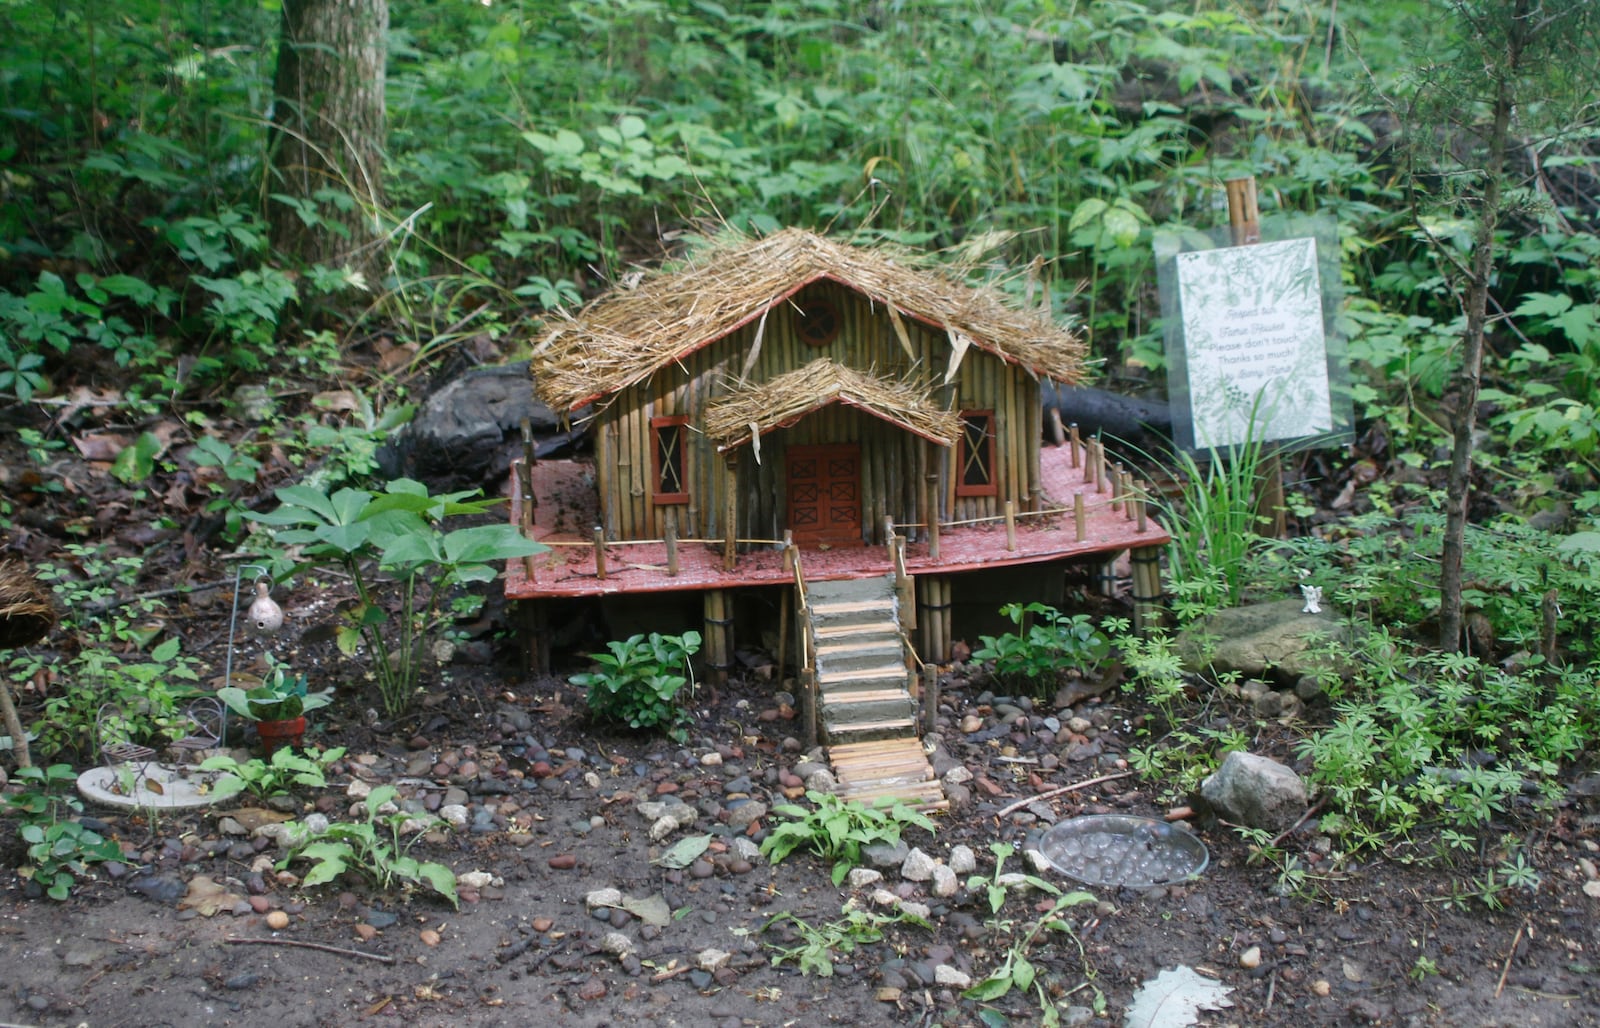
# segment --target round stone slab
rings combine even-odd
[[[88,801],[108,807],[129,810],[177,810],[202,808],[216,801],[209,788],[216,775],[189,768],[157,763],[139,765],[127,764],[116,767],[97,766],[84,771],[77,779],[78,792]]]
[[[1090,885],[1148,888],[1182,881],[1200,874],[1209,863],[1209,853],[1203,843],[1186,829],[1155,819],[1125,815],[1086,815],[1059,822],[1041,836],[1039,851],[1058,872]]]

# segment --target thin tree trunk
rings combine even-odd
[[[1504,172],[1512,109],[1511,81],[1520,70],[1520,26],[1525,24],[1528,0],[1517,0],[1506,67],[1498,69],[1486,157],[1485,179],[1470,268],[1461,359],[1455,382],[1456,408],[1452,419],[1453,443],[1447,483],[1446,508],[1447,518],[1441,557],[1440,649],[1449,652],[1461,649],[1463,564],[1466,525],[1469,516],[1473,434],[1475,430],[1486,328],[1488,296],[1492,280],[1495,232],[1500,219],[1501,178]]]
[[[380,267],[378,214],[383,204],[381,177],[385,131],[385,77],[388,0],[283,0],[280,45],[275,72],[273,122],[270,144],[272,171],[268,192],[289,197],[293,202],[270,198],[267,203],[273,247],[304,262],[346,266],[370,274]]]

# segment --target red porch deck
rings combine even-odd
[[[508,562],[504,595],[513,600],[583,597],[669,591],[694,591],[783,584],[794,580],[777,541],[739,553],[733,570],[724,570],[723,541],[679,541],[677,575],[669,575],[665,542],[613,542],[605,544],[605,578],[599,576],[592,534],[597,517],[591,466],[573,461],[543,461],[534,467],[534,493],[538,498],[532,535],[552,548],[526,561]],[[932,559],[926,539],[909,542],[905,548],[905,567],[911,576],[945,575],[982,569],[1071,560],[1166,544],[1171,536],[1152,519],[1139,517],[1137,502],[1122,500],[1112,475],[1098,474],[1099,482],[1086,481],[1085,466],[1102,466],[1093,444],[1070,443],[1041,448],[1042,513],[1017,513],[1012,546],[1003,520],[941,526],[938,559]],[[803,549],[800,559],[806,580],[862,578],[890,573],[893,568],[886,546]],[[522,496],[514,485],[511,522],[521,523]],[[1083,529],[1080,537],[1073,504],[1082,495]]]

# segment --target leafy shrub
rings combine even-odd
[[[425,485],[405,478],[389,482],[384,493],[348,487],[331,493],[307,486],[291,486],[275,491],[281,505],[273,512],[249,514],[250,519],[272,528],[275,565],[286,570],[330,564],[342,567],[354,583],[358,602],[347,612],[335,639],[342,652],[349,656],[365,641],[376,658],[376,673],[386,713],[396,717],[409,709],[414,697],[420,653],[426,633],[437,627],[445,594],[455,585],[492,581],[498,573],[495,563],[544,551],[545,547],[524,537],[516,525],[494,524],[445,530],[440,526],[449,518],[486,513],[498,500],[469,500],[472,491],[431,496]],[[374,593],[373,563],[401,586],[396,642],[392,642],[384,630],[390,614]]]
[[[278,865],[280,871],[299,858],[315,862],[301,881],[307,887],[331,882],[348,870],[364,875],[378,890],[389,891],[397,882],[412,886],[425,883],[455,906],[459,906],[454,873],[443,864],[418,860],[408,852],[421,837],[417,822],[422,821],[422,826],[446,824],[439,818],[402,812],[380,813],[383,807],[393,802],[397,794],[393,786],[374,787],[364,802],[366,814],[363,822],[333,822],[324,830],[299,842]],[[413,830],[409,839],[404,837],[407,830]]]
[[[834,885],[841,883],[850,870],[859,864],[862,847],[877,844],[896,845],[907,826],[916,826],[932,833],[936,827],[926,816],[901,803],[881,800],[871,806],[843,799],[831,793],[808,791],[806,795],[814,806],[811,810],[792,804],[775,806],[771,813],[792,819],[775,828],[761,845],[762,854],[774,863],[780,862],[797,849],[805,849],[831,862]]]
[[[635,729],[664,729],[669,736],[681,742],[687,737],[688,714],[679,697],[692,672],[688,659],[699,650],[701,635],[691,630],[679,636],[666,636],[656,633],[635,635],[626,640],[608,642],[608,652],[589,654],[600,670],[570,676],[571,683],[588,689],[587,705],[593,719],[619,721]]]
[[[1031,617],[1034,621],[1026,630],[999,636],[980,635],[981,646],[971,653],[973,660],[994,662],[993,676],[1008,688],[1023,689],[1038,697],[1052,694],[1065,671],[1091,669],[1110,652],[1110,643],[1086,614],[1067,615],[1037,601],[1026,604],[1012,603],[1001,607],[1000,612],[1020,628]]]
[[[342,747],[305,755],[298,754],[288,746],[275,750],[268,761],[254,758],[241,762],[226,754],[213,755],[200,765],[200,770],[222,773],[213,788],[213,795],[219,800],[244,792],[263,798],[290,793],[296,788],[322,788],[326,786],[326,768],[343,756],[346,750]]]
[[[40,885],[50,898],[60,901],[67,899],[77,876],[84,874],[88,864],[123,859],[122,851],[116,843],[70,819],[71,814],[81,812],[82,804],[72,792],[77,776],[70,765],[56,764],[46,768],[31,767],[18,769],[14,777],[23,784],[22,791],[5,798],[8,811],[19,819],[19,836],[26,847],[27,862],[17,870],[19,875]]]

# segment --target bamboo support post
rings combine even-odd
[[[1058,408],[1051,407],[1048,412],[1048,420],[1052,442],[1055,447],[1063,446],[1067,442],[1066,431]]]
[[[1083,493],[1074,493],[1073,502],[1073,510],[1076,541],[1081,542],[1087,540],[1086,507]]]
[[[521,649],[526,671],[531,674],[547,674],[550,669],[550,652],[547,640],[547,613],[544,602],[539,600],[520,600],[518,606]]]
[[[930,733],[937,731],[937,716],[940,699],[937,666],[931,663],[923,663],[921,667],[921,679],[922,683],[921,698],[923,709],[923,726],[925,732]]]
[[[929,559],[935,561],[940,560],[940,524],[938,502],[938,475],[929,473],[926,477],[925,501]]]
[[[603,527],[595,526],[593,530],[593,546],[597,578],[604,581],[607,576],[606,554]]]
[[[781,591],[779,617],[779,624],[777,644],[777,677],[780,682],[785,677],[789,624],[795,597],[793,588],[786,588]]]
[[[1142,635],[1161,626],[1162,620],[1161,600],[1162,592],[1160,569],[1160,547],[1138,547],[1131,551],[1130,558],[1132,570],[1132,592],[1134,604],[1134,625],[1136,632]]]
[[[1004,509],[1006,540],[1006,547],[1008,552],[1016,551],[1016,529],[1015,506],[1014,501],[1008,500],[1004,504]]]
[[[678,525],[676,508],[669,508],[666,514],[665,537],[667,572],[670,577],[675,577],[679,575]]]
[[[901,607],[904,626],[909,631],[915,631],[918,626],[918,616],[915,598],[915,579],[906,573],[905,554],[907,540],[902,536],[898,542],[896,564],[899,586],[898,597]]]
[[[713,684],[722,684],[727,682],[732,663],[732,622],[727,592],[719,589],[707,590],[703,601],[705,628],[707,674]]]

